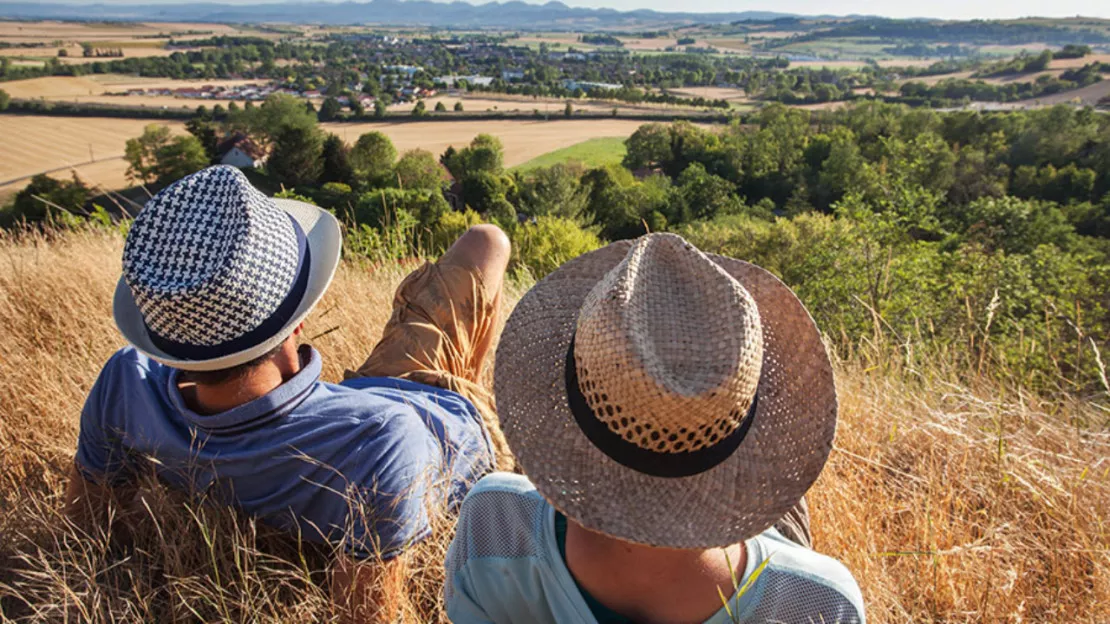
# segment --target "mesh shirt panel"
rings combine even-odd
[[[751,615],[744,617],[744,622],[758,622],[792,624],[861,624],[861,618],[854,605],[839,591],[792,572],[773,568],[773,562],[764,570],[759,579],[763,586],[760,593],[760,599]]]
[[[478,484],[463,504],[456,536],[447,555],[446,566],[448,579],[444,595],[449,603],[454,597],[454,579],[460,574],[471,581],[478,577],[488,580],[510,569],[527,570],[550,570],[563,566],[562,562],[552,560],[545,542],[543,523],[550,506],[532,490],[522,490],[519,476],[491,475]],[[862,602],[858,588],[846,569],[826,557],[788,542],[772,530],[750,541],[754,569],[766,557],[771,558],[742,601],[755,600],[741,607],[740,623],[824,624],[863,624]],[[500,596],[505,604],[481,606],[510,616],[511,622],[541,614],[554,617],[574,612],[568,605],[557,601],[567,593],[553,588],[538,594],[518,595],[496,580],[495,584],[509,592]],[[708,622],[734,622],[723,609]],[[537,578],[553,579],[552,574],[540,574]],[[506,560],[515,561],[506,567]],[[735,596],[729,602],[735,604]]]
[[[500,490],[474,491],[463,503],[455,538],[447,554],[445,565],[449,578],[461,570],[470,559],[489,558],[526,558],[533,557],[546,561],[546,553],[539,543],[545,502],[541,499],[522,495],[516,492]],[[450,601],[453,591],[453,583],[447,583],[444,596]]]

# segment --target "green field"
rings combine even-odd
[[[619,163],[626,153],[625,141],[624,137],[603,137],[591,139],[560,149],[544,154],[515,167],[513,171],[525,172],[538,168],[573,161],[592,167]]]

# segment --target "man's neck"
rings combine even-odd
[[[626,542],[584,529],[569,520],[566,542],[567,565],[578,583],[593,597],[609,608],[638,622],[702,622],[722,608],[721,595],[730,596],[734,593],[733,578],[741,580],[747,561],[747,552],[743,543],[724,548],[697,550],[655,548]]]
[[[179,387],[186,405],[197,414],[210,415],[225,412],[265,396],[296,375],[303,368],[298,351],[294,347],[290,353],[283,353],[243,375],[227,382],[219,384],[209,384],[189,383],[187,374]]]

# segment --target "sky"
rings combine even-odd
[[[841,15],[858,14],[902,18],[917,17],[951,19],[1042,17],[1068,17],[1081,16],[1110,18],[1110,0],[1062,0],[1051,2],[1043,0],[934,0],[930,2],[897,2],[870,0],[749,0],[742,2],[734,0],[684,0],[680,3],[670,0],[560,0],[571,6],[628,10],[645,8],[659,11],[714,12],[770,11],[806,15]],[[100,0],[106,4],[182,4],[189,0]],[[232,4],[236,5],[279,2],[284,0],[223,0],[220,4]],[[547,0],[523,0],[530,3],[541,4]],[[477,5],[486,0],[466,0]],[[54,0],[73,3],[76,0]]]

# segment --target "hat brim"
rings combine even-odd
[[[331,283],[339,263],[342,246],[342,235],[338,221],[330,212],[309,204],[289,199],[273,199],[277,206],[297,221],[305,233],[312,260],[306,290],[290,321],[271,337],[259,344],[238,352],[217,358],[204,360],[191,360],[175,357],[155,347],[130,289],[122,277],[117,284],[113,302],[113,316],[119,330],[127,341],[141,352],[155,360],[172,367],[184,370],[203,371],[221,370],[249,362],[275,348],[291,334],[318,302]]]
[[[568,406],[565,379],[566,354],[577,324],[579,308],[594,285],[626,256],[632,241],[622,241],[572,260],[533,287],[518,304],[508,321],[496,352],[495,393],[500,421],[511,449],[537,490],[556,508],[585,528],[627,541],[668,548],[710,548],[734,544],[758,534],[776,522],[799,501],[819,475],[833,446],[838,408],[832,366],[817,327],[798,297],[772,274],[752,264],[719,256],[708,256],[748,289],[758,306],[762,322],[764,352],[757,409],[750,430],[739,448],[726,460],[701,474],[679,478],[653,477],[628,468],[608,457],[583,434]]]

